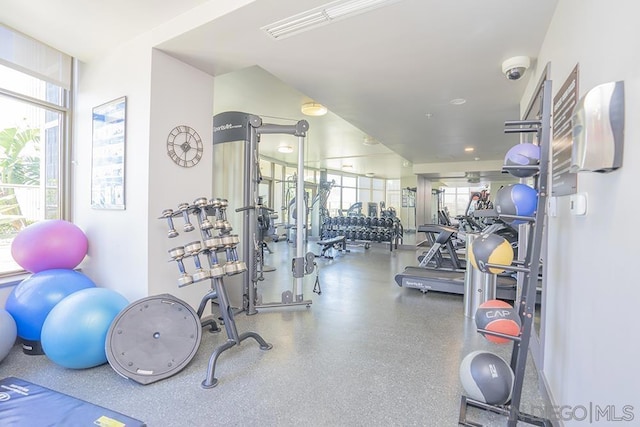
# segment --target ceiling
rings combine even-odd
[[[231,110],[257,114],[267,123],[286,124],[305,119],[310,122],[305,159],[308,166],[340,170],[344,165],[351,165],[349,172],[392,178],[411,175],[415,164],[440,164],[432,174],[422,165],[428,177],[453,184],[467,173],[481,170],[473,165],[502,159],[506,150],[519,141],[503,133],[503,121],[519,118],[519,103],[531,72],[518,81],[507,80],[500,70],[503,60],[518,55],[531,56],[533,66],[558,0],[516,1],[494,0],[403,0],[282,39],[271,38],[261,27],[324,4],[327,0],[256,0],[235,11],[178,36],[156,47],[215,76],[214,113]],[[108,2],[33,0],[3,0],[3,23],[85,61],[192,8],[208,2],[204,0],[115,0]],[[296,143],[289,136],[263,135],[260,145],[261,154],[295,163],[296,153],[283,155],[275,150],[280,143]],[[329,113],[322,118],[302,116],[301,103],[314,100],[328,107]],[[481,171],[481,181],[500,178],[499,170]],[[461,98],[467,102],[456,106],[449,101]],[[365,138],[379,143],[364,146]],[[474,147],[474,152],[464,152],[465,147]],[[443,172],[442,164],[453,165]]]

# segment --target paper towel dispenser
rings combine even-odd
[[[622,166],[624,134],[624,81],[618,81],[600,85],[588,91],[579,101],[574,110],[572,117],[572,140],[573,138],[570,172],[590,171],[595,172],[610,172]]]

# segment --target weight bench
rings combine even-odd
[[[334,257],[326,253],[330,250],[336,250],[339,252],[351,252],[347,249],[346,236],[342,235],[327,239],[318,241],[317,244],[321,246],[321,251],[320,255],[316,255],[316,257],[323,257],[329,259],[333,259]]]

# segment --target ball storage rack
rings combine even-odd
[[[534,217],[500,215],[501,218],[522,220],[530,223],[527,238],[527,250],[524,259],[520,261],[514,261],[512,265],[506,266],[488,263],[487,266],[499,268],[524,274],[520,296],[514,305],[521,319],[522,327],[519,336],[512,336],[478,328],[478,333],[504,338],[513,342],[510,364],[514,374],[514,380],[510,402],[504,405],[491,405],[462,395],[460,404],[459,425],[479,427],[483,425],[466,419],[469,406],[508,417],[507,426],[514,427],[520,422],[540,426],[553,426],[551,420],[522,412],[520,408],[529,347],[534,321],[538,276],[543,239],[543,232],[549,188],[548,182],[551,124],[551,81],[543,77],[527,111],[535,113],[535,120],[505,121],[505,133],[533,133],[541,150],[539,165],[531,166],[506,166],[502,169],[507,172],[512,168],[531,168],[537,170],[533,176],[534,186],[538,194],[537,208]],[[538,107],[537,112],[532,109]]]

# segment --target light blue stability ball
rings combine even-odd
[[[107,333],[114,319],[129,303],[127,299],[116,291],[103,288],[89,288],[74,293],[63,299],[51,310],[42,327],[41,342],[43,350],[49,359],[61,366],[73,369],[83,369],[98,366],[107,362],[105,347]]]

